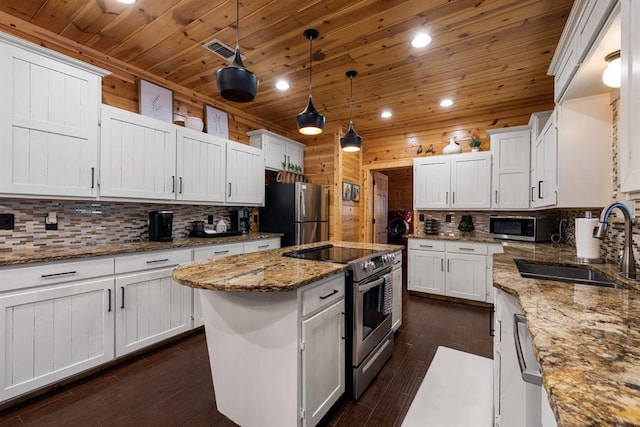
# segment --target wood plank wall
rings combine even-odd
[[[383,174],[387,175],[389,192],[388,197],[388,211],[404,210],[413,211],[413,168],[398,168],[398,169],[382,171]]]
[[[347,200],[343,200],[341,191],[339,210],[339,230],[341,233],[340,240],[362,242],[364,238],[364,230],[363,226],[364,216],[363,201],[361,197],[360,201]],[[337,184],[342,189],[343,183],[349,183],[353,185],[358,185],[362,192],[362,151],[354,152],[345,152],[340,149],[338,141],[337,147],[340,169],[339,174],[340,178]]]

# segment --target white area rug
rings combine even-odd
[[[440,346],[437,350],[433,360],[402,424],[402,427],[477,427],[493,425],[493,360],[483,357]]]

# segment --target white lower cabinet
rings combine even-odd
[[[492,293],[487,286],[492,267],[490,246],[498,246],[480,243],[456,241],[442,241],[416,238],[409,239],[408,250],[408,290],[466,299],[489,302]]]
[[[302,407],[304,411],[303,425],[315,426],[345,391],[345,357],[344,324],[345,300],[341,299],[328,307],[302,321],[301,330],[301,338],[304,344],[301,367],[302,377]]]
[[[392,270],[392,282],[393,292],[392,323],[392,329],[394,332],[399,329],[402,323],[402,307],[403,285],[402,262],[402,252],[400,251],[394,253],[394,262]]]
[[[531,339],[524,322],[516,322],[513,316],[518,315],[522,316],[523,312],[516,298],[500,289],[496,290],[495,307],[494,366],[494,407],[495,425],[507,427],[512,426],[532,427],[547,426],[555,426],[555,418],[549,416],[552,412],[545,392],[541,385],[523,381],[519,363],[514,332],[517,327],[520,340],[520,347],[528,370],[538,371],[539,367],[535,356]]]
[[[113,259],[93,262],[57,263],[50,266],[26,267],[0,270],[0,280],[5,290],[12,283],[15,287],[0,295],[0,329],[2,333],[0,340],[0,401],[8,400],[112,360],[114,356],[114,322],[115,310],[113,290]],[[104,274],[110,260],[111,270],[106,270],[108,277],[77,279],[88,274],[93,269],[96,276]],[[51,280],[53,284],[41,286],[41,281]]]
[[[157,252],[140,255],[125,256],[116,258],[115,263],[116,272],[123,270],[136,271],[129,274],[120,274],[116,276],[116,297],[115,301],[116,319],[116,358],[191,329],[192,301],[192,289],[178,284],[172,280],[172,271],[176,264],[191,261],[191,249],[178,250]]]
[[[293,291],[285,292],[230,292],[207,290],[202,291],[207,343],[218,410],[238,425],[247,426],[312,426],[317,424],[345,391],[345,273],[341,272]]]

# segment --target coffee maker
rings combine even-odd
[[[231,228],[239,231],[244,234],[251,233],[250,214],[250,209],[240,209],[238,210],[234,210],[230,212],[231,218]]]
[[[149,214],[149,240],[152,241],[169,242],[173,240],[172,235],[172,231],[173,213],[169,211],[151,211]]]

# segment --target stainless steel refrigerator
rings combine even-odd
[[[259,230],[265,232],[283,233],[282,246],[288,246],[328,240],[328,200],[329,190],[328,186],[322,186],[315,184],[297,182],[293,183],[266,185],[265,207],[260,209]]]

